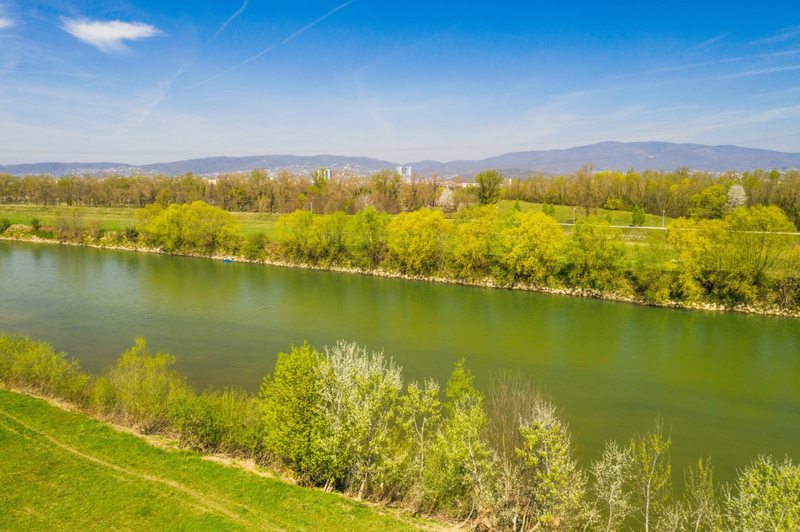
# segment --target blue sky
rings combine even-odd
[[[301,154],[363,155],[397,161],[474,159],[515,151],[571,147],[605,140],[690,142],[740,145],[800,153],[800,2],[591,2],[476,2],[292,1],[170,2],[122,1],[84,2],[0,0],[0,164],[51,161],[112,161],[138,164],[216,155]]]

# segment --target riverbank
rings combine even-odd
[[[381,531],[446,530],[444,525],[411,517],[398,511],[357,501],[338,494],[300,487],[277,479],[266,471],[232,460],[179,449],[175,441],[161,437],[143,437],[130,431],[124,431],[53,401],[0,389],[0,473],[4,481],[0,486],[0,529],[9,531],[50,530],[108,530],[112,529],[217,531],[222,530],[258,531],[269,530]]]
[[[0,235],[0,240],[28,242],[124,251],[130,251],[226,261],[315,270],[379,277],[497,289],[535,292],[574,297],[589,298],[654,307],[711,312],[730,312],[800,319],[800,310],[792,310],[774,306],[766,307],[743,305],[728,306],[710,302],[687,302],[671,300],[660,302],[653,302],[629,293],[578,288],[540,286],[523,284],[503,285],[490,278],[476,281],[470,281],[445,277],[409,275],[380,269],[370,270],[338,266],[315,265],[265,259],[248,259],[239,255],[222,254],[206,255],[198,253],[168,253],[163,250],[129,243],[122,245],[116,238],[97,241],[96,243],[62,241],[54,238],[47,238],[31,233],[28,226],[19,224],[10,226],[5,235]]]

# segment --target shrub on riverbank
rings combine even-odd
[[[80,364],[75,358],[69,359],[65,353],[56,353],[51,346],[43,342],[34,341],[19,335],[0,335],[0,380],[6,387],[29,389],[39,394],[56,396],[81,404],[89,392],[91,380],[89,376],[81,372]]]
[[[75,405],[146,432],[177,430],[182,445],[193,449],[252,457],[278,465],[304,484],[336,489],[358,497],[395,504],[416,511],[466,521],[483,530],[616,530],[624,523],[640,522],[634,530],[675,532],[693,530],[793,532],[800,519],[800,467],[787,458],[780,462],[763,455],[742,470],[735,484],[720,488],[714,484],[711,463],[705,458],[685,473],[684,500],[672,500],[672,474],[669,458],[670,440],[658,422],[653,430],[633,438],[627,447],[609,442],[601,459],[582,469],[574,458],[570,432],[555,406],[518,375],[500,373],[492,377],[486,396],[474,387],[474,377],[461,360],[455,367],[442,395],[436,381],[403,385],[401,369],[381,353],[370,353],[356,344],[341,342],[320,352],[306,344],[280,356],[274,374],[265,380],[259,397],[238,390],[207,391],[197,396],[171,368],[174,357],[151,353],[143,339],[121,356],[117,364],[95,379],[83,373],[75,360],[69,360],[46,344],[13,335],[0,335],[0,384],[70,401]]]
[[[221,252],[235,252],[238,247],[240,239],[240,226],[229,212],[209,205],[201,201],[196,201],[191,204],[173,204],[164,210],[158,203],[137,211],[138,229],[146,244],[162,248],[168,252],[197,252],[208,255]]]

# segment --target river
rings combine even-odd
[[[48,342],[80,359],[87,370],[94,373],[109,365],[141,335],[153,349],[177,356],[177,368],[193,386],[240,386],[256,392],[264,376],[273,369],[277,353],[305,340],[319,348],[344,338],[384,352],[403,367],[406,381],[434,377],[444,382],[456,361],[463,357],[483,387],[492,372],[502,369],[522,372],[548,391],[569,421],[582,462],[598,457],[605,439],[627,440],[631,435],[649,429],[659,415],[673,438],[672,459],[675,483],[680,484],[683,468],[702,454],[712,454],[718,479],[731,480],[737,469],[762,452],[800,459],[800,320],[763,316],[664,309],[598,300],[239,263],[77,247],[0,241],[0,331],[23,333]]]

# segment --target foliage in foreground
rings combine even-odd
[[[173,427],[183,445],[194,449],[248,457],[282,467],[300,483],[473,523],[476,528],[504,530],[618,530],[625,525],[642,531],[795,531],[800,523],[800,467],[787,458],[781,461],[762,455],[743,469],[734,485],[716,486],[709,457],[686,471],[684,500],[672,500],[671,440],[660,424],[624,445],[609,441],[601,459],[582,469],[573,456],[570,431],[553,404],[518,374],[495,374],[486,393],[477,390],[463,360],[457,364],[442,393],[436,380],[403,384],[401,369],[383,355],[343,341],[320,352],[306,344],[279,355],[274,374],[266,378],[258,397],[236,390],[193,392],[171,368],[172,356],[152,353],[141,338],[114,366],[95,379],[80,372],[79,366],[48,346],[19,336],[1,335],[0,340],[0,383],[7,387],[24,388],[69,400],[89,411],[150,432]]]

